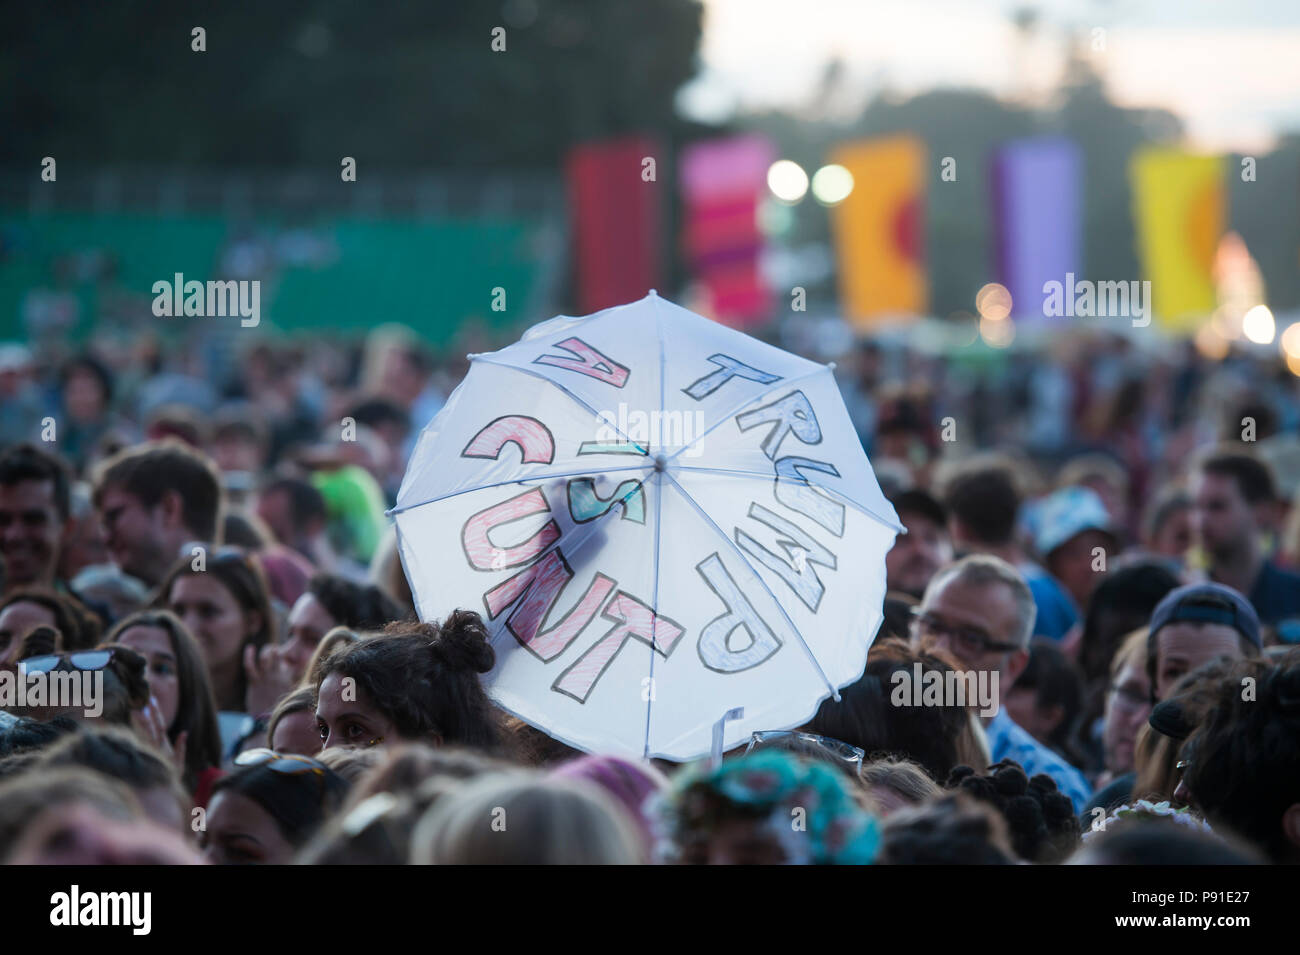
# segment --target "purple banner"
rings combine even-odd
[[[1061,137],[1015,140],[998,149],[993,162],[993,203],[997,234],[997,263],[999,280],[1012,295],[1012,317],[1025,321],[1044,321],[1045,282],[1065,283],[1068,275],[1082,277],[1082,154],[1075,142]]]

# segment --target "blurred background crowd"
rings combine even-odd
[[[343,3],[83,10],[8,5],[0,150],[0,669],[105,670],[108,704],[96,721],[48,706],[0,710],[0,857],[12,862],[654,862],[1121,863],[1296,862],[1300,848],[1300,270],[1300,17],[1284,3],[1238,3],[885,4],[871,23],[843,3],[509,0],[428,10],[395,6],[360,23]],[[694,310],[803,355],[830,363],[876,475],[907,529],[887,558],[886,619],[862,677],[800,728],[761,734],[720,764],[680,767],[577,753],[496,708],[478,683],[495,658],[476,613],[418,623],[389,518],[414,442],[467,372],[467,355],[503,347],[534,322],[637,300],[652,286]],[[957,705],[910,710],[889,703],[896,672],[999,672],[1002,709],[990,720]],[[156,316],[153,284],[183,277],[261,282],[262,319]],[[1044,282],[1150,282],[1144,313],[1049,315]],[[336,702],[350,677],[361,701]]]

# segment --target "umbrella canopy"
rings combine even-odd
[[[484,680],[498,704],[553,737],[582,750],[688,760],[710,753],[713,725],[725,711],[743,706],[744,717],[726,724],[724,745],[731,748],[757,730],[791,728],[811,718],[821,701],[860,675],[882,616],[886,553],[901,528],[864,455],[830,369],[755,340],[650,294],[642,300],[579,318],[562,316],[532,327],[516,345],[473,357],[469,374],[418,439],[394,508],[400,552],[421,620],[436,620],[461,607],[478,609],[488,623],[498,662]]]

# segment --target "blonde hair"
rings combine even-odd
[[[525,771],[511,771],[476,779],[442,796],[417,824],[410,843],[412,864],[505,864],[542,865],[637,864],[644,861],[640,836],[622,809],[596,785],[582,780],[539,775]]]

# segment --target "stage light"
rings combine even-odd
[[[788,160],[777,160],[769,169],[767,175],[767,184],[772,193],[783,202],[796,203],[802,199],[808,190],[809,180],[805,171],[795,162]]]

